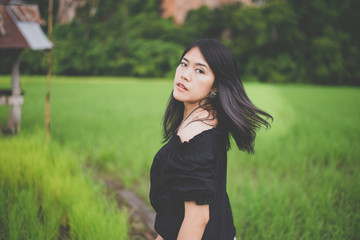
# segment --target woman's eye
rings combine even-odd
[[[188,65],[184,62],[180,62],[180,65],[186,67]]]
[[[204,71],[200,69],[196,69],[196,72],[202,74],[204,74]]]

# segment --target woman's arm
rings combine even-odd
[[[209,205],[198,205],[193,201],[189,201],[191,202],[185,202],[185,215],[178,236],[178,240],[201,240],[202,237],[206,226],[208,222],[210,217],[209,210]]]

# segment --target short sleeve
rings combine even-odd
[[[172,154],[171,159],[173,170],[172,168],[173,192],[177,198],[183,201],[194,201],[199,205],[211,204],[213,201],[217,185],[217,181],[215,175],[216,149],[210,136],[202,138],[197,138],[196,141],[186,142],[178,146]]]

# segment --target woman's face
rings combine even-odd
[[[177,67],[174,82],[174,88],[173,95],[176,100],[184,102],[184,104],[198,104],[200,100],[202,100],[207,97],[208,97],[213,87],[215,76],[202,54],[198,47],[194,47],[188,51],[181,60],[181,64]]]

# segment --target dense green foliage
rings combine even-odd
[[[272,114],[275,120],[268,131],[261,130],[257,136],[254,155],[248,155],[237,150],[234,144],[228,155],[228,191],[232,206],[238,239],[359,239],[360,217],[360,162],[359,133],[360,111],[358,107],[360,100],[360,89],[345,87],[324,87],[304,85],[268,85],[256,83],[246,83],[245,89],[256,105]],[[161,145],[161,120],[172,86],[172,82],[149,79],[90,77],[55,77],[52,86],[52,141],[57,143],[61,147],[55,154],[69,151],[76,153],[76,160],[118,177],[127,187],[133,189],[147,201],[149,190],[149,171],[153,157]],[[23,87],[26,92],[26,96],[23,113],[21,134],[32,135],[42,135],[45,85],[45,77],[33,77],[23,77]],[[10,84],[9,77],[1,77],[0,87]],[[0,114],[0,125],[4,125],[7,114]],[[9,152],[7,159],[16,159],[17,154]],[[36,164],[32,164],[28,171],[36,171]],[[69,160],[62,161],[73,164],[77,168],[77,163]],[[5,148],[14,149],[9,141]],[[12,162],[6,161],[4,166]]]
[[[267,82],[300,82],[326,84],[360,84],[360,71],[358,67],[360,60],[360,40],[357,32],[360,27],[360,15],[356,12],[360,7],[360,2],[356,0],[335,0],[331,1],[321,0],[268,0],[265,4],[255,7],[245,7],[240,4],[223,6],[214,10],[205,7],[189,12],[185,23],[181,26],[174,25],[171,19],[161,19],[160,14],[160,0],[143,1],[137,0],[124,0],[120,1],[88,1],[84,7],[77,9],[77,17],[72,23],[64,25],[56,25],[54,29],[54,73],[62,75],[90,75],[163,76],[172,75],[185,45],[198,38],[216,38],[222,40],[233,52],[237,60],[240,72],[245,80]],[[25,50],[22,63],[22,72],[27,73],[45,73],[46,63],[44,55]],[[0,65],[0,73],[9,73],[9,60],[6,65],[3,58]],[[46,16],[46,0],[38,0],[44,16]],[[98,5],[96,15],[90,15],[92,4]]]

